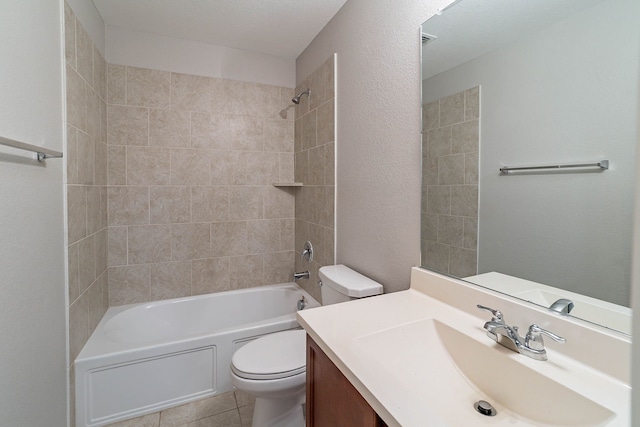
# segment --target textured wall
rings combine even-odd
[[[371,2],[366,0],[349,0],[297,60],[297,83],[301,82],[323,63],[331,53],[337,52],[336,99],[337,158],[336,247],[336,261],[347,265],[383,284],[387,293],[409,287],[410,268],[420,263],[421,129],[420,61],[420,24],[448,1],[422,1],[412,0]]]
[[[34,153],[0,146],[0,310],[0,426],[63,426],[67,423],[66,400],[66,362],[63,190],[63,159],[50,159],[41,164],[36,161]],[[62,3],[58,1],[26,0],[5,0],[0,3],[0,136],[63,151],[63,98],[61,32]]]

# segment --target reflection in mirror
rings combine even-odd
[[[630,288],[634,161],[637,147],[638,91],[640,48],[640,3],[636,0],[486,0],[482,1],[460,0],[423,24],[423,192],[421,250],[423,267],[465,279],[553,309],[561,315],[572,315],[630,334]],[[609,169],[594,168],[546,169],[499,173],[502,167],[595,163],[609,159]]]

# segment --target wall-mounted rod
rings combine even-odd
[[[512,171],[516,171],[552,169],[584,168],[592,167],[596,167],[602,170],[605,170],[609,168],[609,160],[600,160],[602,161],[591,163],[570,164],[548,165],[529,166],[517,167],[512,167],[504,166],[499,169],[501,174],[507,174]]]
[[[2,137],[0,137],[0,145],[8,146],[14,148],[35,152],[36,153],[38,162],[41,162],[48,158],[62,158],[64,153],[56,151],[14,140]]]

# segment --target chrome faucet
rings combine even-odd
[[[560,343],[566,342],[566,339],[559,336],[534,324],[530,326],[525,338],[519,335],[517,326],[511,326],[507,325],[500,311],[481,305],[476,305],[479,309],[488,311],[493,315],[492,319],[484,324],[484,327],[487,331],[487,336],[505,347],[536,360],[544,361],[548,359],[546,351],[544,347],[543,334]]]
[[[306,271],[302,272],[294,272],[294,281],[297,281],[303,279],[309,279],[310,275],[309,271]]]
[[[551,310],[565,315],[570,313],[574,307],[574,303],[570,300],[568,299],[562,298],[557,300],[552,304],[550,305],[549,309]]]

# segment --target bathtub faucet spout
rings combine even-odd
[[[309,279],[310,275],[309,271],[305,271],[303,272],[295,272],[294,275],[294,281],[297,281],[303,279]]]

